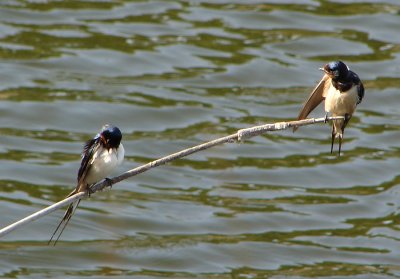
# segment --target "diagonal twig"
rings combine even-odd
[[[267,124],[239,130],[236,133],[220,138],[177,152],[135,168],[125,172],[118,176],[97,183],[91,187],[91,194],[98,191],[102,190],[106,187],[117,183],[121,181],[156,167],[200,151],[219,145],[230,142],[242,141],[255,136],[263,134],[269,131],[273,131],[284,130],[289,128],[314,124],[319,123],[323,123],[327,120],[331,121],[344,119],[344,117],[328,117],[327,119],[325,118],[314,118],[285,122],[280,122],[272,124]],[[58,209],[65,206],[78,199],[86,198],[87,194],[85,192],[81,192],[74,195],[30,215],[0,230],[0,238],[15,230]]]

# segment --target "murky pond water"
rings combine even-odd
[[[74,188],[83,142],[96,134],[104,123],[113,123],[123,130],[126,159],[119,173],[185,148],[232,133],[240,128],[295,118],[304,100],[321,77],[319,67],[332,60],[341,59],[360,75],[366,88],[366,95],[347,128],[342,157],[330,154],[330,125],[316,125],[302,128],[294,134],[290,131],[276,132],[238,144],[227,144],[191,156],[124,181],[83,201],[57,246],[51,247],[45,245],[64,212],[60,210],[4,237],[0,242],[0,276],[16,278],[109,278],[309,278],[400,278],[400,96],[400,1],[259,1],[255,0],[229,1],[88,1],[8,0],[0,2],[0,226],[3,227],[63,198]],[[312,116],[323,116],[322,106]]]

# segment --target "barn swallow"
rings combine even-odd
[[[319,68],[325,73],[321,80],[311,93],[302,108],[298,116],[298,120],[305,119],[309,114],[316,107],[325,99],[325,104],[326,120],[330,112],[333,117],[339,116],[343,116],[344,119],[333,121],[332,129],[331,150],[331,154],[333,151],[333,147],[336,136],[339,138],[339,156],[340,156],[342,141],[345,128],[352,116],[357,106],[362,100],[364,96],[364,87],[360,79],[357,74],[349,69],[346,64],[341,61],[336,61],[326,64],[323,68]],[[294,127],[294,132],[297,128],[299,127]]]
[[[78,172],[76,188],[66,197],[69,197],[80,192],[87,192],[90,196],[90,186],[106,178],[115,170],[117,166],[121,164],[124,158],[124,148],[121,142],[122,134],[118,127],[108,125],[102,127],[102,131],[92,139],[86,142],[83,148],[81,164]],[[54,242],[54,246],[56,244],[80,202],[80,199],[70,204],[61,221],[57,227],[48,243],[49,245],[62,224],[64,224],[58,236]]]

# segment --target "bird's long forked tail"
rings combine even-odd
[[[332,127],[332,131],[331,148],[331,155],[333,152],[333,150],[334,142],[337,134],[339,139],[339,145],[338,154],[339,158],[341,154],[341,149],[343,137],[343,134],[342,133],[338,134],[334,131],[334,127]]]
[[[348,114],[345,114],[344,116],[344,120],[340,125],[336,124],[341,122],[336,122],[336,120],[333,121],[332,128],[331,148],[331,154],[333,153],[333,149],[335,138],[338,137],[339,139],[339,145],[338,154],[339,158],[341,154],[341,149],[344,136],[344,131],[347,125],[351,118],[352,117]]]
[[[335,126],[336,125],[332,124],[332,130],[331,145],[331,155],[333,152],[333,148],[336,136],[337,132],[336,134]],[[341,142],[340,140],[339,147],[339,151],[341,147]],[[340,150],[339,152],[339,157],[340,155]]]
[[[62,228],[59,234],[53,244],[54,247],[57,243],[60,237],[70,220],[75,211],[78,206],[80,202],[80,198],[79,200],[74,202],[70,204],[64,215],[62,219],[55,230],[50,239],[48,242],[48,245],[50,245],[54,237],[62,225],[62,227]],[[63,227],[62,224],[63,224],[64,224]]]

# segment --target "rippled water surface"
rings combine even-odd
[[[123,131],[126,159],[119,173],[185,148],[232,133],[241,128],[296,118],[303,101],[321,77],[320,67],[327,62],[338,59],[345,61],[364,81],[366,95],[346,130],[342,158],[330,154],[330,125],[315,125],[302,128],[294,134],[290,131],[275,132],[249,140],[241,144],[225,144],[155,169],[124,181],[83,201],[56,247],[48,247],[46,243],[63,213],[59,210],[4,237],[0,242],[0,277],[23,278],[164,278],[400,278],[400,54],[400,1],[311,0],[291,1],[226,0],[214,1],[99,1],[6,0],[0,2],[0,226],[3,227],[64,198],[74,187],[83,143],[97,133],[104,123],[113,123]],[[322,106],[312,116],[323,116]]]

